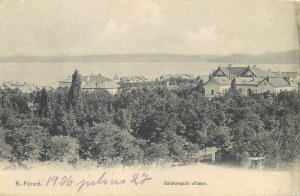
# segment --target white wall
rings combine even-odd
[[[269,91],[271,93],[280,93],[282,91],[297,91],[297,87],[295,86],[277,87],[272,86],[268,81],[263,81],[262,83],[257,86],[245,85],[237,85],[237,88],[239,92],[241,88],[242,90],[242,95],[248,96],[248,89],[251,89],[253,93],[259,93],[257,94],[263,93]]]
[[[204,87],[205,89],[205,96],[209,97],[213,97],[221,95],[224,95],[226,91],[227,92],[230,87],[230,85],[220,85],[215,83],[209,82],[207,83],[206,83]],[[214,91],[214,95],[211,95],[211,91],[213,90]]]
[[[251,89],[252,93],[263,93],[269,91],[272,93],[274,88],[269,82],[265,81],[260,84],[261,85],[256,86],[250,85],[237,85],[237,89],[240,93],[240,89],[242,89],[242,95],[243,95],[247,96],[248,94],[248,89]]]
[[[106,89],[109,93],[113,95],[117,94],[118,90],[119,89]]]
[[[283,91],[298,91],[298,88],[295,86],[289,86],[287,87],[280,87],[274,88],[274,93],[279,93]]]

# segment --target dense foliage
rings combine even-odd
[[[21,162],[25,160],[53,161],[66,161],[73,163],[80,159],[90,159],[106,165],[145,163],[157,162],[163,160],[186,163],[191,162],[199,150],[215,146],[222,152],[224,161],[239,162],[243,156],[258,156],[265,157],[266,165],[272,167],[284,167],[300,156],[300,98],[296,92],[282,92],[278,95],[267,93],[258,95],[240,96],[235,90],[228,93],[224,96],[211,99],[204,97],[203,81],[190,86],[183,85],[175,91],[168,90],[166,85],[154,85],[141,87],[130,91],[122,91],[114,96],[105,91],[86,92],[80,89],[81,82],[77,70],[73,75],[73,81],[70,89],[59,88],[54,91],[43,90],[27,94],[15,89],[0,89],[0,158],[16,162]]]

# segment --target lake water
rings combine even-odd
[[[76,68],[83,75],[92,74],[90,73],[96,74],[100,73],[104,76],[111,78],[117,73],[118,76],[138,75],[142,75],[150,79],[158,78],[164,74],[172,74],[185,73],[197,75],[209,75],[213,69],[217,69],[220,66],[227,66],[227,63],[218,63],[196,62],[143,62],[87,62],[77,63],[0,63],[0,82],[6,81],[27,82],[39,85],[50,85],[54,87],[58,86],[57,80],[62,80],[73,73]],[[297,65],[269,64],[257,64],[257,67],[267,70],[271,69],[273,71],[296,71]],[[233,64],[233,66],[247,66],[247,64]]]

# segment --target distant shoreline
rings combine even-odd
[[[90,55],[70,56],[66,55],[54,56],[0,56],[0,63],[65,63],[88,62],[175,62],[180,62],[178,63],[187,62],[200,62],[217,63],[221,63],[264,64],[299,64],[299,50],[292,50],[290,51],[267,53],[259,55],[239,54],[234,54],[225,56],[217,55],[191,55],[169,54],[119,54],[97,55]]]

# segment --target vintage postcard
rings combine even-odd
[[[201,195],[300,195],[300,90],[299,62],[300,3],[291,1],[223,1],[175,0],[0,0],[0,195]]]

